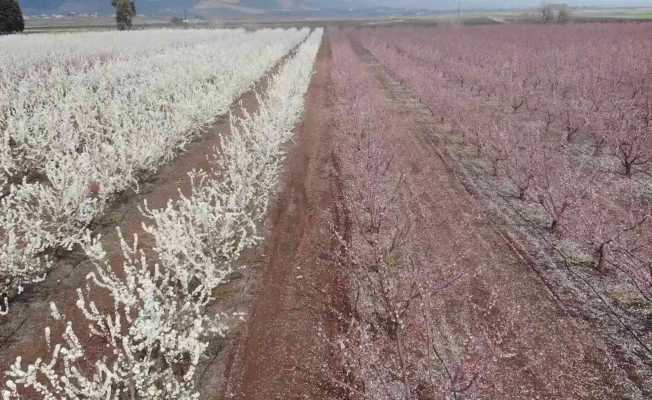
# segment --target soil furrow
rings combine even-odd
[[[307,94],[304,121],[297,129],[295,143],[290,146],[283,186],[270,215],[270,230],[264,248],[263,271],[255,290],[253,303],[245,327],[231,350],[232,360],[228,373],[228,385],[223,398],[252,399],[323,398],[324,393],[319,371],[328,359],[327,350],[319,337],[319,326],[329,294],[333,287],[333,276],[327,271],[328,256],[332,251],[332,229],[340,200],[332,192],[333,183],[337,178],[331,163],[331,144],[328,96],[329,65],[330,59],[326,38],[317,56],[316,73]]]

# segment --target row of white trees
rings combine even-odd
[[[214,288],[225,282],[242,250],[259,240],[255,228],[264,216],[270,196],[281,170],[283,158],[283,144],[292,136],[292,130],[303,111],[303,96],[308,87],[316,54],[321,42],[322,30],[316,30],[274,78],[256,113],[233,119],[231,133],[225,136],[215,154],[213,171],[196,171],[190,174],[193,195],[169,202],[165,209],[151,210],[145,205],[143,212],[153,221],[145,230],[155,239],[154,254],[145,255],[138,247],[138,237],[130,244],[122,239],[124,262],[119,271],[112,267],[99,239],[86,233],[80,242],[97,267],[96,272],[89,274],[87,287],[79,290],[77,305],[89,326],[81,329],[52,305],[52,315],[63,326],[45,329],[46,340],[52,352],[47,360],[39,359],[26,367],[19,356],[8,374],[3,400],[18,399],[27,394],[35,399],[103,400],[142,399],[198,399],[196,370],[211,337],[227,330],[229,315],[212,315],[207,312]],[[107,292],[114,309],[106,311],[93,300]],[[101,356],[94,356],[84,344],[91,341],[103,348]],[[62,342],[54,344],[52,333],[54,329],[62,331]],[[148,262],[148,256],[155,259],[157,263]]]
[[[55,65],[70,64],[74,68],[84,64],[104,62],[114,58],[152,54],[171,47],[192,46],[200,43],[217,42],[233,36],[242,36],[246,32],[242,29],[217,30],[199,29],[180,30],[176,29],[165,29],[126,32],[108,31],[4,36],[0,37],[0,63],[3,67],[2,79],[11,78],[21,71],[26,74],[35,69],[48,69]]]
[[[97,48],[104,47],[102,42],[94,43],[97,56],[81,62],[82,56],[93,52],[92,47],[80,44],[74,35],[71,47],[79,47],[79,52],[67,52],[22,70],[10,67],[0,75],[0,164],[0,288],[6,297],[21,291],[25,284],[39,281],[52,266],[50,253],[56,249],[69,249],[84,236],[84,230],[117,194],[129,188],[136,190],[144,174],[155,172],[160,165],[169,160],[201,131],[202,126],[227,111],[231,103],[295,46],[308,35],[308,30],[218,31],[213,34],[197,31],[194,45],[190,45],[192,34],[186,33],[160,51],[137,53],[159,33],[135,33],[135,39],[144,39],[140,44],[120,46],[109,56],[103,58]],[[10,65],[19,65],[29,57],[19,52]],[[99,36],[107,40],[115,40],[111,35]],[[14,42],[0,42],[0,47]]]

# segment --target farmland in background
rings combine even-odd
[[[134,18],[134,24],[137,29],[158,28],[236,28],[241,27],[253,29],[268,27],[292,27],[333,25],[346,26],[375,25],[426,25],[460,23],[467,25],[518,22],[527,22],[540,23],[542,14],[539,9],[526,8],[519,10],[475,10],[467,5],[462,8],[459,14],[454,10],[436,12],[424,10],[413,12],[406,10],[383,10],[379,16],[370,11],[360,10],[353,19],[348,11],[335,11],[327,17],[315,11],[307,11],[303,14],[289,12],[281,14],[238,14],[219,17],[190,10],[186,12],[187,23],[173,23],[172,17],[155,15],[139,15]],[[29,15],[26,20],[26,33],[99,30],[110,30],[116,25],[112,16],[58,15]],[[581,7],[569,9],[570,20],[577,22],[616,21],[628,22],[637,21],[646,21],[652,18],[652,8],[639,7],[623,8],[610,7],[604,8]],[[177,18],[183,16],[182,12]]]

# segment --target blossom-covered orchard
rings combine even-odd
[[[651,24],[597,24],[556,26],[514,25],[505,26],[373,29],[356,31],[353,36],[429,108],[432,113],[451,133],[451,139],[463,144],[496,182],[496,195],[509,199],[529,224],[535,227],[568,262],[590,265],[600,273],[616,274],[621,284],[610,289],[633,291],[636,298],[649,305],[652,301],[652,219],[652,61]]]
[[[285,55],[308,35],[308,30],[240,30],[191,30],[177,31],[157,30],[123,33],[113,32],[0,37],[0,239],[0,287],[4,301],[2,312],[8,313],[7,299],[21,292],[26,284],[39,282],[52,267],[53,252],[70,249],[86,235],[85,230],[118,194],[128,189],[138,190],[140,181],[171,159],[201,132],[203,126],[226,112],[233,101],[248,89]]]
[[[45,329],[45,341],[52,354],[36,360],[24,360],[19,356],[9,370],[3,394],[4,399],[36,398],[47,399],[199,399],[197,366],[204,357],[210,340],[226,331],[229,319],[238,316],[215,314],[208,310],[214,301],[214,290],[226,281],[242,251],[260,240],[257,227],[264,215],[280,173],[284,154],[283,144],[291,138],[294,127],[303,112],[303,96],[311,79],[314,60],[321,43],[322,31],[315,29],[274,75],[265,94],[260,94],[258,111],[240,118],[234,117],[229,135],[225,135],[215,152],[212,171],[195,171],[190,174],[192,193],[168,204],[164,209],[151,209],[145,205],[142,211],[152,222],[144,229],[154,242],[152,254],[147,254],[140,249],[137,236],[131,240],[121,236],[122,264],[116,267],[105,251],[100,237],[95,237],[87,229],[77,242],[96,265],[96,271],[88,275],[87,284],[79,288],[76,304],[88,325],[77,327],[54,303],[50,305],[57,326]],[[97,303],[98,293],[108,293],[110,309]],[[101,354],[97,354],[97,343],[103,343]]]

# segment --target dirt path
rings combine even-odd
[[[28,287],[25,293],[13,300],[9,314],[0,318],[0,376],[4,377],[4,373],[20,354],[25,362],[31,362],[38,357],[50,358],[44,338],[44,329],[52,324],[49,305],[52,301],[77,329],[88,324],[75,305],[77,299],[76,290],[85,286],[86,275],[94,269],[89,260],[78,250],[60,260],[44,282]],[[202,131],[202,135],[194,141],[172,162],[160,168],[158,172],[142,183],[140,193],[128,192],[123,194],[98,222],[93,232],[102,234],[102,243],[116,271],[121,270],[122,256],[116,227],[120,227],[125,238],[130,241],[134,234],[139,234],[139,247],[148,254],[153,245],[151,237],[143,232],[142,225],[146,221],[138,208],[146,201],[151,209],[165,207],[168,201],[179,198],[179,189],[188,196],[191,190],[187,174],[194,169],[210,170],[210,158],[223,135],[228,135],[230,130],[228,112]],[[270,76],[284,63],[288,56],[284,56],[262,79],[232,104],[230,112],[239,116],[243,108],[250,113],[255,112],[258,106],[256,94],[266,91]],[[110,299],[105,292],[98,292],[94,300],[100,307],[110,307]],[[88,356],[101,355],[102,349],[90,347]],[[53,340],[59,340],[58,330],[52,330]],[[82,334],[81,340],[90,340]]]
[[[384,89],[387,99],[404,118],[404,126],[395,132],[387,132],[391,136],[394,160],[405,172],[406,183],[400,196],[415,216],[412,230],[417,232],[412,247],[429,258],[432,268],[441,269],[442,277],[463,273],[462,278],[439,296],[435,307],[439,316],[435,323],[439,330],[438,344],[451,359],[473,350],[466,345],[477,338],[483,343],[483,372],[479,377],[477,397],[491,399],[519,399],[528,398],[557,399],[621,399],[635,393],[622,370],[615,369],[606,347],[590,332],[590,325],[567,314],[552,293],[487,216],[482,205],[470,196],[439,151],[429,132],[437,126],[435,119],[425,107],[398,82],[394,80],[369,52],[354,41],[354,48]]]
[[[303,123],[296,131],[296,141],[290,148],[284,186],[271,213],[271,231],[265,249],[264,271],[258,285],[246,328],[234,349],[232,368],[229,372],[230,380],[224,398],[247,399],[319,399],[325,395],[324,388],[319,380],[319,371],[328,361],[327,349],[319,338],[319,324],[324,311],[323,304],[313,295],[317,292],[324,293],[323,299],[326,304],[334,280],[327,268],[332,247],[331,223],[338,224],[339,201],[335,195],[337,183],[331,158],[332,143],[330,133],[328,95],[330,55],[326,38],[317,57],[316,72],[306,98],[306,111]]]

